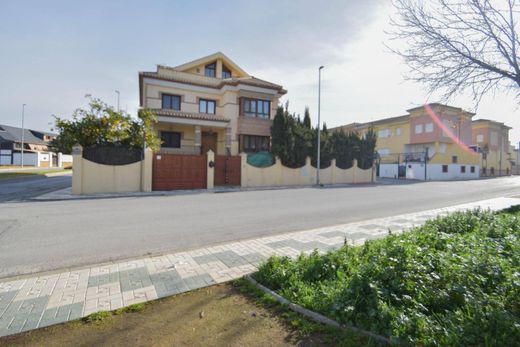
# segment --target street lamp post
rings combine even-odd
[[[114,91],[117,93],[117,112],[121,111],[120,110],[120,92],[117,90]]]
[[[26,104],[23,104],[22,107],[22,123],[21,142],[21,166],[23,169],[24,165],[24,111]]]
[[[321,70],[325,67],[320,65],[319,70],[319,75],[318,96],[318,127],[317,132],[318,130],[317,143],[317,152],[316,173],[316,183],[319,187],[320,183],[320,164],[321,160],[320,156],[321,146],[321,139],[320,132],[321,134],[320,122],[321,100]]]

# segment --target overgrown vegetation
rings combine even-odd
[[[412,345],[507,346],[520,345],[520,214],[516,208],[499,214],[480,211],[462,212],[428,222],[421,227],[400,235],[389,235],[386,239],[369,241],[360,247],[346,246],[338,250],[321,255],[316,252],[293,260],[285,257],[273,257],[263,264],[255,276],[257,280],[290,300],[310,309],[326,315],[342,323],[359,327]]]
[[[288,108],[278,107],[271,129],[272,142],[271,151],[275,156],[279,157],[284,166],[295,168],[304,166],[307,157],[311,157],[311,164],[316,168],[317,142],[318,128],[312,128],[308,108],[305,109],[305,115],[303,121],[298,117],[289,113]],[[354,159],[358,159],[358,166],[363,169],[367,169],[372,166],[376,140],[376,134],[371,128],[362,136],[356,132],[347,133],[339,132],[330,133],[324,123],[320,136],[320,169],[330,166],[332,159],[336,159],[336,166],[345,169],[350,168]]]
[[[56,151],[64,153],[71,153],[72,147],[78,144],[84,147],[107,146],[117,146],[141,149],[145,140],[147,146],[155,150],[159,149],[160,141],[153,130],[152,126],[156,119],[154,115],[150,112],[145,110],[139,110],[138,119],[134,119],[131,115],[123,111],[117,111],[99,99],[90,98],[89,109],[85,110],[80,108],[74,111],[71,120],[58,117],[55,117],[55,125],[53,130],[57,130],[59,134],[50,144]]]

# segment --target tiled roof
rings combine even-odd
[[[286,93],[282,86],[254,77],[234,77],[226,79],[222,79],[214,78],[177,71],[171,69],[171,74],[152,72],[139,72],[140,76],[160,79],[169,81],[185,83],[221,89],[224,85],[230,85],[234,86],[241,84],[256,86],[276,90],[282,94]]]
[[[0,142],[21,142],[22,138],[22,128],[14,127],[6,125],[0,125]],[[34,133],[47,134],[51,133],[37,131],[28,129],[24,129],[24,142],[27,143],[44,145],[48,145],[48,143],[40,138],[34,135]]]
[[[168,109],[146,109],[159,116],[164,116],[184,118],[191,119],[204,120],[224,122],[229,122],[230,120],[222,116],[217,115],[213,114],[197,113],[184,112]]]

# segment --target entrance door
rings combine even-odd
[[[202,131],[201,138],[201,146],[202,154],[205,156],[210,149],[216,154],[217,150],[217,133],[203,132]]]
[[[215,186],[228,185],[236,186],[240,186],[241,182],[241,156],[234,156],[216,155],[215,158],[214,181]]]

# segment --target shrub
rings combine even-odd
[[[293,259],[273,257],[261,266],[256,277],[260,282],[300,305],[324,314],[345,324],[349,324],[415,345],[483,345],[508,346],[520,344],[520,218],[513,214],[474,211],[457,213],[430,221],[423,226],[401,235],[390,235],[384,239],[369,241],[359,247],[346,246],[336,251],[321,255],[316,252]]]

